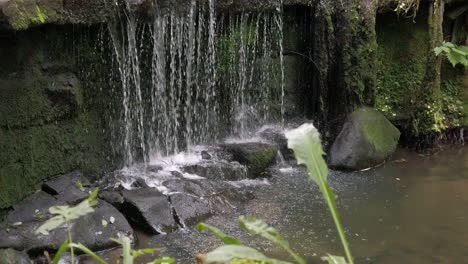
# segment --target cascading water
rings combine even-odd
[[[231,14],[227,15],[215,14],[215,0],[202,1],[191,0],[184,6],[157,7],[151,21],[143,21],[131,12],[129,6],[120,12],[115,20],[109,23],[109,29],[118,70],[118,82],[121,87],[121,141],[124,163],[127,167],[139,162],[147,164],[152,160],[180,152],[199,144],[212,143],[225,136],[247,137],[252,130],[265,123],[282,120],[284,112],[284,79],[282,47],[282,12],[280,8],[273,12]]]
[[[218,40],[219,48],[220,72],[221,79],[226,81],[231,100],[230,117],[232,121],[232,133],[241,138],[249,137],[254,129],[265,123],[277,120],[283,115],[284,77],[282,47],[282,21],[282,13],[278,12],[256,13],[244,13],[222,17],[221,33]]]

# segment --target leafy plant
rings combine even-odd
[[[288,148],[293,150],[298,163],[301,164],[306,165],[309,177],[318,185],[331,213],[349,264],[353,264],[353,259],[338,212],[336,208],[336,198],[327,181],[329,173],[327,165],[323,157],[325,153],[322,148],[319,131],[311,124],[305,124],[298,128],[287,132],[286,137],[288,141]],[[340,259],[339,257],[331,256],[327,257],[328,263],[334,263],[333,261]]]
[[[215,236],[219,239],[222,240],[225,245],[241,245],[241,243],[239,240],[225,234],[224,232],[217,228],[207,224],[203,223],[199,223],[196,228],[198,232],[202,232],[203,230],[207,230],[209,231]]]
[[[468,46],[458,46],[450,42],[444,42],[442,46],[438,47],[435,48],[434,51],[437,56],[441,55],[441,54],[447,57],[449,61],[454,67],[459,64],[468,67]]]
[[[252,218],[246,218],[242,216],[239,218],[240,227],[245,230],[252,235],[259,235],[279,245],[293,257],[297,263],[302,264],[306,264],[305,260],[295,253],[291,249],[288,242],[279,234],[277,230],[272,227],[268,226],[264,221],[258,219]]]

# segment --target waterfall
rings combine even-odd
[[[148,163],[153,159],[186,150],[198,144],[212,143],[229,135],[240,137],[248,137],[253,129],[268,122],[281,122],[284,114],[284,81],[282,32],[283,28],[281,7],[272,12],[228,14],[217,14],[215,8],[215,0],[202,1],[191,0],[182,6],[157,7],[150,21],[140,18],[130,10],[128,6],[118,10],[116,18],[108,23],[117,70],[116,86],[120,86],[120,117],[120,137],[115,144],[120,144],[125,166],[130,166],[138,162]]]

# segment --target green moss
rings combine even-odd
[[[382,115],[375,110],[371,108],[363,108],[356,111],[354,114],[359,116],[367,121],[362,122],[362,130],[363,134],[367,139],[375,148],[376,152],[381,154],[387,156],[395,151],[395,146],[394,142],[399,140],[400,132],[393,126],[389,122],[389,121],[382,117]]]
[[[425,135],[440,132],[446,129],[459,127],[463,119],[463,109],[459,94],[462,88],[460,71],[443,64],[441,92],[434,94],[422,85],[425,77],[427,60],[429,49],[429,38],[427,26],[427,16],[420,12],[415,21],[401,17],[397,18],[395,14],[388,14],[378,17],[377,29],[378,43],[378,71],[376,107],[388,117],[391,121],[404,130],[406,134],[413,136]]]
[[[351,1],[350,16],[350,25],[346,25],[350,28],[350,45],[345,58],[346,67],[348,68],[345,78],[345,82],[357,99],[356,102],[360,105],[374,105],[374,100],[376,77],[376,52],[377,48],[375,26],[375,8],[374,4],[364,7],[359,4],[355,1]]]
[[[5,5],[4,9],[3,7],[4,12],[8,18],[10,24],[14,30],[25,30],[34,25],[38,25],[43,24],[50,22],[54,22],[59,20],[60,16],[56,10],[61,6],[57,6],[60,2],[49,1],[45,1],[39,5],[34,1],[17,0],[15,1],[11,1]]]
[[[17,130],[1,130],[0,147],[0,164],[4,164],[0,169],[0,208],[5,208],[16,202],[39,187],[42,181],[53,176],[62,174],[77,169],[90,173],[96,173],[106,168],[105,154],[102,152],[104,145],[97,118],[89,114],[82,114],[75,120]]]
[[[266,168],[271,165],[275,158],[277,154],[277,150],[273,148],[266,148],[259,151],[250,153],[247,157],[248,162],[248,166],[250,174],[259,177],[264,172],[265,168]]]
[[[72,90],[53,90],[59,86],[50,87],[51,81],[64,79],[70,87],[69,76],[72,66],[78,72],[86,72],[77,70],[70,58],[74,58],[67,48],[72,46],[64,40],[64,36],[59,32],[52,29],[46,31],[34,29],[12,35],[10,41],[5,44],[0,44],[0,48],[13,56],[8,56],[5,63],[17,66],[12,70],[7,67],[0,68],[0,98],[9,98],[0,102],[0,209],[9,207],[37,189],[44,180],[78,169],[91,176],[95,176],[109,167],[107,137],[103,128],[102,118],[105,105],[98,98],[110,98],[99,96],[100,90],[95,87],[105,87],[95,82],[91,75],[79,78],[88,82],[83,88],[77,83]],[[92,71],[93,76],[99,75],[100,70],[93,66]],[[95,61],[102,59],[96,54],[91,54]],[[76,48],[80,47],[84,44],[73,42]],[[94,64],[86,60],[86,67]],[[62,63],[67,59],[67,64]]]

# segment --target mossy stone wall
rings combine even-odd
[[[441,77],[441,98],[426,98],[432,94],[422,85],[425,77],[428,54],[432,51],[429,46],[429,36],[427,22],[427,13],[422,9],[414,20],[411,18],[399,17],[394,13],[381,14],[377,18],[378,65],[376,106],[382,112],[395,124],[400,127],[406,138],[420,138],[447,130],[459,127],[463,124],[464,111],[462,98],[463,88],[463,71],[461,67],[454,68],[445,61],[442,66]],[[447,18],[446,24],[451,23]]]
[[[68,29],[52,28],[38,28],[21,32],[0,32],[0,39],[0,114],[0,209],[9,207],[40,187],[44,180],[75,170],[81,170],[94,177],[110,165],[106,148],[106,136],[103,124],[102,107],[95,102],[90,105],[90,98],[99,98],[99,87],[94,87],[94,92],[88,89],[98,84],[91,79],[82,80],[82,72],[78,62],[86,53],[82,51],[90,47],[79,47],[82,43],[75,41]]]

